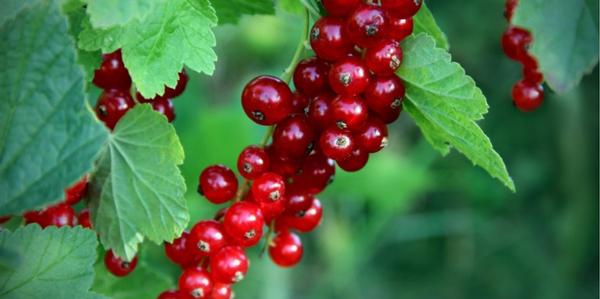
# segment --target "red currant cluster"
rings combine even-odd
[[[93,83],[104,91],[98,99],[95,110],[97,117],[104,122],[106,126],[112,130],[123,115],[136,104],[130,92],[132,84],[132,81],[126,68],[122,60],[121,49],[114,52],[103,55],[103,61],[99,69],[95,71]],[[165,91],[163,96],[157,96],[152,99],[146,99],[139,93],[136,94],[136,100],[140,103],[150,103],[154,110],[163,114],[171,123],[175,118],[175,114],[172,100],[182,94],[187,84],[188,77],[183,69],[179,74],[179,79],[175,88],[165,87]]]
[[[521,63],[523,67],[523,79],[517,82],[514,86],[512,92],[513,101],[516,107],[523,111],[532,111],[538,108],[542,104],[544,97],[544,93],[542,84],[544,80],[543,75],[538,69],[538,64],[536,58],[531,55],[528,50],[533,40],[531,33],[523,28],[509,25],[508,29],[502,34],[502,47],[507,57]],[[505,17],[510,23],[515,9],[519,0],[507,0],[505,7]]]
[[[179,282],[179,289],[163,292],[158,299],[193,298],[231,298],[231,284],[239,282],[246,274],[250,265],[244,249],[257,245],[263,237],[265,224],[270,226],[264,240],[274,264],[284,267],[294,266],[302,259],[303,245],[297,233],[308,233],[320,224],[323,211],[317,195],[333,180],[336,165],[347,171],[358,171],[366,165],[370,154],[380,151],[387,143],[387,125],[399,117],[405,92],[403,82],[394,74],[402,62],[402,49],[399,42],[411,34],[413,29],[412,17],[423,3],[418,0],[382,0],[380,5],[364,3],[360,0],[322,0],[329,15],[316,21],[310,33],[310,43],[317,56],[299,61],[293,73],[295,92],[281,79],[270,76],[258,76],[245,86],[241,98],[243,109],[248,117],[259,125],[271,126],[268,137],[272,132],[272,143],[248,146],[240,153],[237,163],[237,170],[244,180],[240,183],[232,170],[222,164],[206,167],[200,174],[198,191],[211,203],[222,204],[233,201],[229,207],[222,208],[212,220],[203,220],[196,223],[191,230],[165,246],[166,255],[183,269]]]

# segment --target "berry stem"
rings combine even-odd
[[[269,226],[269,228],[267,233],[265,236],[265,242],[259,254],[259,258],[262,258],[271,241],[273,233],[275,229],[275,220],[272,220]]]

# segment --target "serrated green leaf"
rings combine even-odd
[[[85,4],[80,0],[67,0],[63,6],[63,12],[67,15],[69,24],[69,32],[75,42],[83,28],[85,23],[87,27],[90,21],[85,12]],[[88,51],[78,48],[77,49],[77,61],[83,68],[86,75],[86,82],[90,82],[93,80],[94,72],[101,63],[101,52],[97,50],[95,51]]]
[[[275,13],[273,0],[210,0],[218,16],[219,24],[233,23],[231,24],[237,23],[237,22],[241,16],[246,15],[269,14],[273,14]]]
[[[87,5],[87,13],[89,14],[91,23],[95,28],[105,28],[117,25],[122,25],[134,19],[141,19],[155,6],[166,0],[128,0],[124,1],[120,0],[83,0]]]
[[[304,10],[304,8],[300,0],[279,0],[278,3],[281,8],[282,9],[290,13],[297,14],[301,14]]]
[[[75,46],[68,34],[66,18],[59,11],[58,1],[41,1],[35,5],[24,9],[14,18],[0,26],[0,78],[0,93],[3,97],[0,105],[0,180],[0,215],[16,214],[58,201],[63,197],[63,189],[74,182],[91,169],[93,161],[106,139],[107,131],[95,118],[86,103],[83,91],[83,73],[76,63]]]
[[[152,110],[148,103],[133,108],[119,121],[106,147],[96,165],[97,171],[90,184],[90,205],[93,217],[93,224],[98,233],[105,248],[111,248],[116,254],[129,260],[136,254],[138,244],[146,237],[156,243],[171,241],[182,233],[189,220],[189,215],[184,197],[185,189],[184,180],[177,166],[183,163],[184,153],[174,129],[162,115]]]
[[[104,263],[98,263],[95,268],[96,274],[92,290],[101,294],[110,294],[112,299],[129,299],[152,298],[157,298],[160,293],[174,287],[174,283],[171,278],[164,273],[159,272],[152,268],[144,261],[140,261],[132,273],[125,277],[117,277],[107,271]]]
[[[430,143],[444,155],[450,150],[447,144],[451,145],[477,165],[483,168],[492,176],[500,180],[511,190],[515,190],[514,184],[508,173],[501,157],[495,152],[489,139],[474,121],[483,117],[488,107],[484,96],[473,80],[467,76],[461,66],[451,61],[451,57],[448,52],[436,46],[433,38],[425,34],[408,37],[402,45],[405,52],[403,64],[397,74],[404,80],[407,90],[406,94],[405,109],[415,120]]]
[[[104,54],[122,48],[123,60],[139,92],[146,98],[152,98],[157,94],[163,94],[165,86],[175,87],[178,80],[178,74],[182,69],[184,65],[198,72],[203,72],[209,75],[213,73],[215,67],[216,55],[213,48],[217,42],[211,28],[217,25],[217,17],[208,0],[169,0],[154,7],[143,20],[133,20],[122,26],[115,26],[105,29],[94,29],[88,26],[80,34],[79,47],[91,51],[101,49]]]
[[[22,259],[19,267],[11,270],[0,271],[0,298],[13,299],[19,298],[26,299],[41,299],[54,298],[58,299],[77,298],[105,298],[89,291],[94,278],[93,265],[96,259],[97,238],[95,232],[79,227],[72,228],[68,227],[57,228],[50,227],[43,230],[37,225],[28,225],[13,232],[6,230],[0,231],[0,248],[9,248],[27,258]]]
[[[437,46],[444,49],[449,50],[449,44],[446,36],[444,32],[440,29],[427,5],[424,2],[422,6],[417,14],[413,17],[414,24],[414,28],[413,33],[416,35],[420,33],[426,33],[435,39]]]
[[[599,35],[597,18],[598,12],[598,1],[574,0],[570,1],[550,0],[521,0],[513,18],[514,25],[526,28],[531,31],[534,39],[531,49],[532,54],[538,59],[539,65],[547,83],[556,92],[563,93],[571,89],[578,84],[583,76],[591,71],[598,62],[599,54]]]

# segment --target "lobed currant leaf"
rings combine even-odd
[[[116,255],[129,260],[135,256],[138,244],[146,237],[159,245],[164,241],[171,241],[182,233],[189,220],[189,215],[184,197],[185,185],[184,180],[177,166],[183,163],[184,153],[174,129],[162,115],[152,110],[151,104],[138,104],[118,122],[96,165],[96,173],[90,184],[89,194],[93,226],[97,231],[104,246],[113,250]]]
[[[91,23],[94,28],[105,28],[117,25],[122,25],[132,20],[142,18],[157,5],[166,0],[129,0],[125,1],[117,0],[82,0],[88,5],[86,10],[89,15]]]
[[[444,32],[440,29],[426,3],[423,3],[417,14],[413,17],[414,25],[414,34],[416,35],[420,33],[426,33],[432,37],[436,41],[436,45],[441,48],[448,50],[449,48],[449,44],[446,36]]]
[[[84,26],[88,26],[89,22],[89,19],[85,12],[85,4],[80,0],[66,0],[63,6],[63,12],[67,15],[69,26],[69,32],[75,42]],[[91,51],[87,51],[77,47],[77,63],[82,66],[86,76],[85,81],[89,83],[93,80],[94,72],[102,62],[101,52],[99,50]]]
[[[532,31],[533,41],[530,51],[538,60],[539,66],[549,86],[557,92],[563,93],[576,86],[584,75],[591,72],[598,62],[599,56],[598,1],[578,0],[569,1],[551,0],[528,0],[519,2],[513,20],[514,24]]]
[[[59,11],[59,1],[40,1],[24,7],[15,18],[7,21],[0,26],[0,37],[3,41],[0,46],[0,92],[3,96],[0,107],[0,181],[0,215],[16,214],[59,201],[63,196],[63,189],[76,181],[92,168],[92,163],[107,138],[107,131],[95,118],[86,103],[83,88],[83,74],[76,62],[75,46],[68,33],[67,20]]]
[[[407,38],[403,44],[405,53],[403,65],[397,73],[404,81],[406,86],[406,100],[404,104],[405,109],[415,120],[429,142],[443,154],[448,154],[451,145],[467,157],[475,164],[483,168],[492,176],[498,179],[514,192],[515,187],[502,159],[494,149],[489,139],[475,121],[482,119],[488,108],[485,97],[472,79],[468,76],[459,64],[452,62],[450,54],[446,51],[437,47],[433,38],[423,33]]]
[[[103,263],[97,263],[95,267],[95,276],[92,291],[102,294],[110,294],[112,299],[128,299],[151,298],[156,298],[164,290],[172,288],[175,283],[170,276],[156,268],[151,266],[141,258],[134,271],[124,277],[116,277],[108,271]],[[148,283],[150,281],[153,283]]]
[[[220,24],[231,23],[235,25],[242,15],[269,14],[274,14],[275,12],[273,0],[211,0],[211,3],[215,10]]]
[[[23,257],[20,262],[19,267],[5,271],[0,271],[0,298],[28,298],[32,299],[59,298],[106,298],[102,296],[89,291],[93,281],[94,274],[93,265],[96,259],[97,240],[94,232],[80,227],[71,228],[67,227],[58,228],[50,227],[43,230],[37,225],[29,225],[19,228],[13,232],[6,230],[0,231],[0,248],[7,248],[20,253]]]

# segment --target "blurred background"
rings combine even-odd
[[[448,36],[453,56],[477,82],[489,101],[490,112],[480,124],[504,159],[518,189],[515,195],[455,151],[444,159],[428,145],[408,115],[404,115],[391,129],[391,145],[372,157],[366,168],[358,173],[347,174],[338,169],[335,182],[320,197],[324,205],[324,220],[315,232],[301,236],[305,247],[305,257],[297,268],[282,269],[273,265],[267,256],[258,258],[258,248],[248,253],[252,263],[247,279],[235,286],[236,298],[288,299],[297,298],[489,298],[598,298],[598,164],[598,68],[576,90],[560,96],[547,91],[545,104],[535,113],[523,114],[512,106],[510,95],[511,87],[521,76],[520,66],[505,57],[498,42],[507,24],[502,16],[503,1],[470,1],[449,0],[427,2],[439,24]],[[175,101],[177,118],[174,123],[185,149],[186,157],[182,170],[188,184],[187,198],[192,212],[192,222],[212,217],[216,209],[196,193],[197,176],[206,165],[222,163],[234,168],[238,154],[245,146],[259,142],[265,130],[249,120],[241,109],[240,92],[247,81],[260,74],[280,75],[292,56],[301,30],[302,18],[279,11],[276,16],[244,17],[238,26],[227,25],[217,28],[219,62],[214,77],[193,74],[185,94]],[[159,260],[155,267],[170,267],[175,278],[178,269],[168,263],[158,247],[145,253]]]

